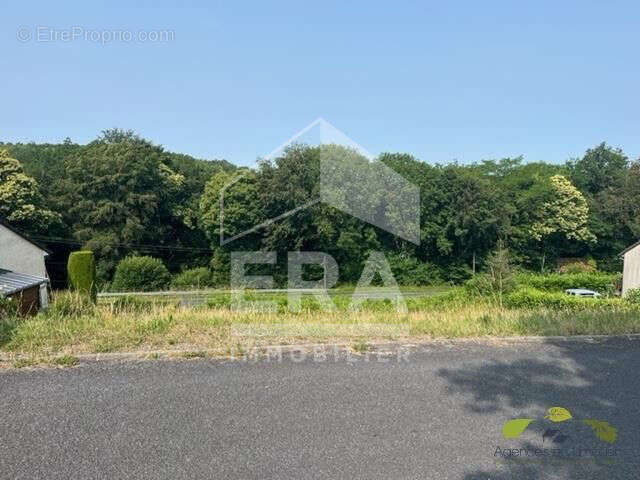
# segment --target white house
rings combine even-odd
[[[623,276],[622,295],[624,296],[626,292],[632,289],[640,288],[640,241],[621,252],[624,260]]]
[[[0,217],[0,294],[20,299],[22,311],[26,312],[48,307],[48,276],[45,264],[45,258],[50,252],[44,247],[31,240]]]

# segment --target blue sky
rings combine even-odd
[[[130,128],[166,148],[204,158],[225,158],[237,164],[251,164],[257,156],[266,154],[318,117],[323,117],[371,152],[406,151],[427,162],[471,161],[523,154],[525,159],[561,162],[604,140],[625,150],[633,158],[640,156],[640,121],[639,66],[640,4],[636,2],[458,2],[330,2],[135,2],[81,2],[11,2],[4,5],[0,23],[2,107],[0,141],[60,141],[67,136],[84,144],[108,127]],[[58,33],[78,26],[83,35],[96,31],[173,31],[172,42],[111,41],[104,44],[83,38],[67,41],[37,42],[37,27],[51,27]]]

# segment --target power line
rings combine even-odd
[[[211,253],[213,250],[209,248],[188,247],[178,246],[171,246],[155,244],[129,244],[113,242],[107,242],[102,244],[105,245],[132,249],[145,250],[174,251]],[[75,239],[59,237],[35,236],[30,236],[35,240],[50,243],[55,243],[82,246],[87,242],[81,242]]]

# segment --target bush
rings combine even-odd
[[[637,289],[632,289],[627,292],[626,291],[625,297],[624,297],[626,301],[631,303],[633,304],[640,305],[640,288],[635,288]]]
[[[172,288],[177,289],[202,288],[215,286],[214,285],[212,274],[208,268],[204,267],[200,267],[183,271],[183,272],[174,277],[171,283]]]
[[[19,307],[18,302],[11,298],[0,296],[0,319],[12,317],[17,316]]]
[[[222,249],[216,249],[210,263],[210,267],[212,274],[212,280],[213,286],[228,286],[230,283],[230,271],[231,267],[230,254]]]
[[[560,265],[557,270],[558,273],[568,274],[585,273],[592,273],[597,270],[595,261],[591,259],[587,260],[576,260]]]
[[[93,301],[95,301],[97,292],[96,281],[96,270],[93,252],[89,251],[79,251],[70,253],[67,266],[68,277],[71,289],[86,295],[90,296]]]
[[[519,286],[528,287],[549,292],[564,292],[564,290],[572,288],[584,288],[594,290],[600,293],[611,293],[615,288],[615,283],[617,278],[617,274],[599,273],[586,273],[564,274],[555,273],[543,275],[527,273],[517,275],[516,279]]]
[[[48,315],[63,317],[76,317],[93,314],[95,309],[95,305],[91,297],[78,291],[61,291],[54,294],[48,311]]]
[[[120,261],[117,266],[111,287],[113,291],[154,291],[167,289],[171,279],[169,272],[160,260],[149,256],[131,256]]]
[[[476,275],[465,283],[465,291],[471,295],[490,296],[492,300],[503,306],[503,299],[504,295],[510,292],[515,288],[514,271],[508,249],[504,248],[501,241],[497,248],[487,257],[487,272],[482,274]]]
[[[620,305],[620,299],[587,298],[571,296],[564,293],[544,291],[525,287],[506,295],[504,299],[504,305],[513,308],[526,308],[530,309],[541,308],[579,310],[605,308],[610,308],[613,306]]]
[[[493,293],[493,287],[492,282],[489,275],[485,274],[477,274],[468,280],[464,284],[464,288],[465,292],[472,296],[491,296]]]
[[[399,285],[417,286],[422,286],[437,285],[443,282],[439,269],[431,263],[418,261],[415,257],[395,254],[388,257],[389,263],[395,278]]]

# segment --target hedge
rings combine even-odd
[[[516,278],[517,284],[523,287],[527,287],[550,292],[564,292],[564,290],[572,288],[582,288],[594,290],[600,293],[611,293],[614,289],[618,274],[598,273],[585,273],[563,274],[556,273],[541,275],[537,274],[525,273],[518,274]]]
[[[68,259],[67,268],[68,278],[71,289],[83,294],[87,294],[95,301],[97,292],[96,279],[96,267],[93,252],[89,251],[79,251],[71,253]]]
[[[167,269],[164,265],[161,260],[147,256],[131,256],[125,258],[118,263],[111,287],[112,291],[151,291],[166,290],[169,285],[171,278]]]
[[[183,272],[174,277],[171,283],[172,288],[177,289],[204,288],[214,286],[213,277],[211,271],[205,267],[200,267],[183,271]]]
[[[570,310],[585,310],[616,307],[626,307],[625,302],[618,298],[589,298],[572,296],[559,292],[551,292],[524,287],[505,295],[504,300],[504,305],[513,308],[525,308],[529,309],[540,308],[544,308]]]

